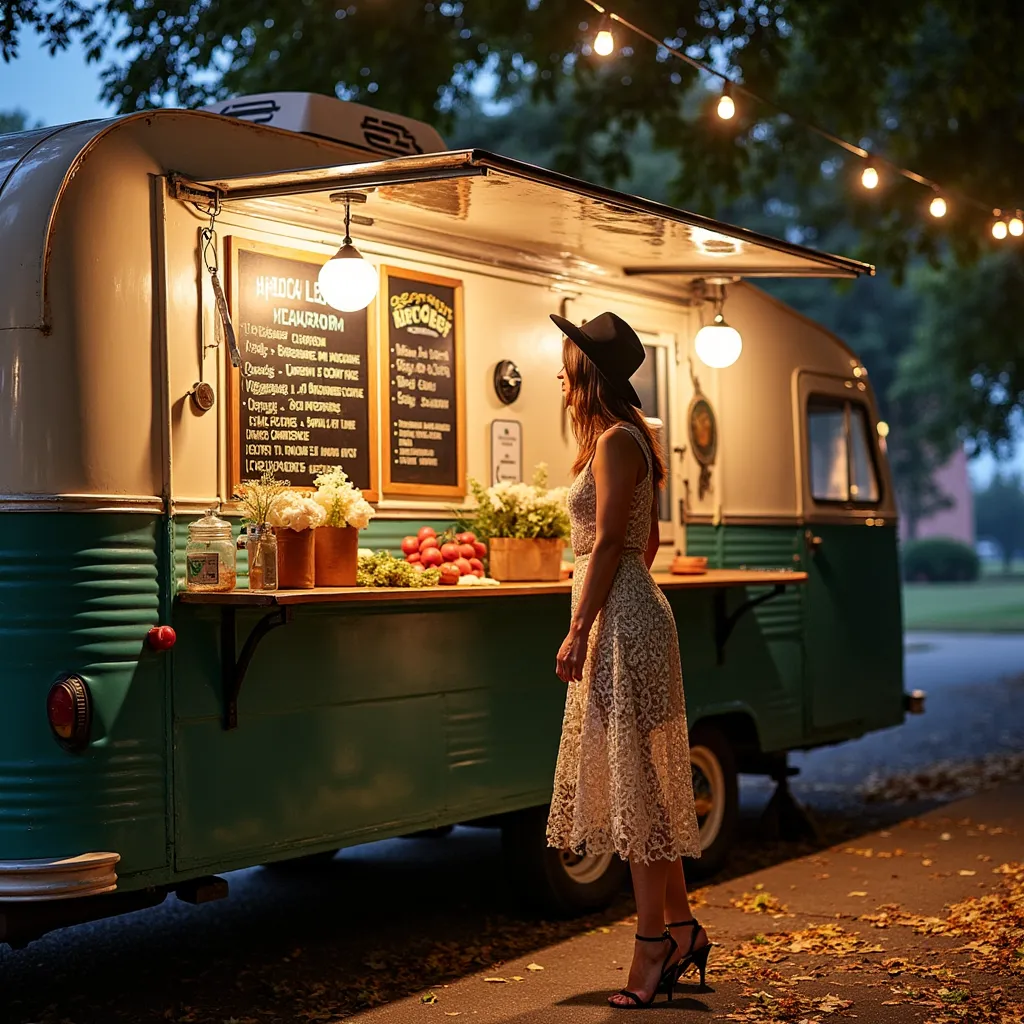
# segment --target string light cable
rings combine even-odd
[[[602,44],[600,51],[595,44],[594,50],[602,56],[610,55],[614,51],[609,24],[616,23],[696,70],[721,81],[723,88],[718,104],[718,116],[724,120],[730,120],[736,112],[735,97],[750,101],[750,105],[765,107],[867,163],[861,175],[862,186],[870,190],[878,186],[882,169],[903,177],[930,190],[932,194],[928,209],[934,218],[946,216],[951,200],[955,198],[958,204],[971,206],[997,218],[992,227],[992,236],[997,239],[1024,236],[1024,217],[1019,210],[1005,222],[1000,210],[960,191],[940,187],[938,183],[910,169],[901,166],[881,155],[850,142],[812,122],[789,112],[773,101],[756,93],[714,67],[694,58],[594,0],[582,0],[585,4],[602,16],[601,28]],[[1002,222],[1005,230],[996,227]]]

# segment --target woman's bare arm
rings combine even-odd
[[[596,489],[596,537],[570,631],[586,637],[607,597],[618,568],[625,542],[632,499],[638,479],[646,469],[646,463],[636,441],[626,430],[608,430],[599,440],[592,466]]]
[[[645,561],[649,571],[652,566],[660,545],[659,514],[659,505],[657,492],[655,493],[652,506],[651,517],[651,527],[645,551]]]

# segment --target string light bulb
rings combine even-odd
[[[594,52],[600,56],[606,57],[614,53],[615,45],[614,37],[611,31],[607,14],[602,20],[601,26],[595,38],[593,45]]]
[[[734,117],[736,110],[735,103],[731,95],[731,87],[729,82],[726,83],[717,105],[717,113],[718,117],[724,120],[729,120]]]
[[[1010,219],[1008,227],[1009,233],[1015,237],[1019,237],[1024,235],[1024,220],[1021,215],[1021,211],[1017,211],[1014,217]]]
[[[346,312],[353,312],[366,308],[377,294],[379,282],[377,269],[362,256],[352,243],[350,235],[351,201],[365,201],[365,196],[346,196],[345,200],[345,234],[342,245],[336,254],[321,267],[318,276],[319,290],[325,301],[334,308]]]
[[[929,206],[929,213],[936,218],[941,218],[945,216],[947,212],[947,203],[943,196],[937,194],[932,199]]]
[[[1001,240],[1006,238],[1008,234],[1008,227],[1006,222],[1002,219],[998,219],[993,222],[991,229],[991,233],[996,240]]]
[[[869,163],[864,169],[861,175],[861,183],[864,188],[871,190],[876,188],[879,183],[879,175],[877,169],[874,165]]]

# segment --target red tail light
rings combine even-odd
[[[47,714],[50,726],[57,741],[68,750],[80,750],[88,744],[91,727],[92,710],[90,693],[87,686],[79,677],[72,675],[63,677],[53,684],[47,696]]]

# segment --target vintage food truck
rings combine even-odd
[[[160,110],[0,137],[0,499],[3,521],[0,755],[0,941],[25,942],[48,928],[157,903],[171,892],[193,902],[224,894],[220,871],[329,855],[346,846],[465,823],[501,828],[512,868],[537,898],[569,912],[602,905],[624,878],[618,859],[546,850],[542,834],[565,693],[552,668],[569,614],[568,583],[392,590],[248,592],[243,565],[231,594],[183,593],[186,527],[210,507],[237,522],[236,486],[268,469],[302,486],[321,468],[342,464],[379,510],[360,544],[392,550],[420,524],[446,525],[466,502],[467,476],[489,483],[547,463],[552,483],[567,483],[574,446],[557,387],[561,338],[547,316],[555,311],[579,321],[611,308],[637,327],[648,352],[636,386],[663,435],[671,472],[661,503],[663,549],[655,566],[679,626],[706,871],[722,863],[736,824],[738,771],[786,779],[786,755],[899,724],[909,707],[904,694],[894,498],[881,427],[864,366],[841,341],[752,285],[760,277],[853,277],[871,268],[480,151],[449,151],[429,126],[324,97],[275,93],[200,111]],[[357,247],[381,275],[376,301],[344,314],[326,305],[316,286],[320,266],[339,249],[347,207]],[[695,357],[694,336],[718,309],[742,336],[742,355],[727,369],[711,369]],[[428,403],[409,399],[420,356],[451,367]],[[666,572],[677,553],[706,556],[709,572],[690,576]],[[410,303],[432,307],[444,323],[394,315]],[[222,314],[212,272],[224,283],[229,320]]]

